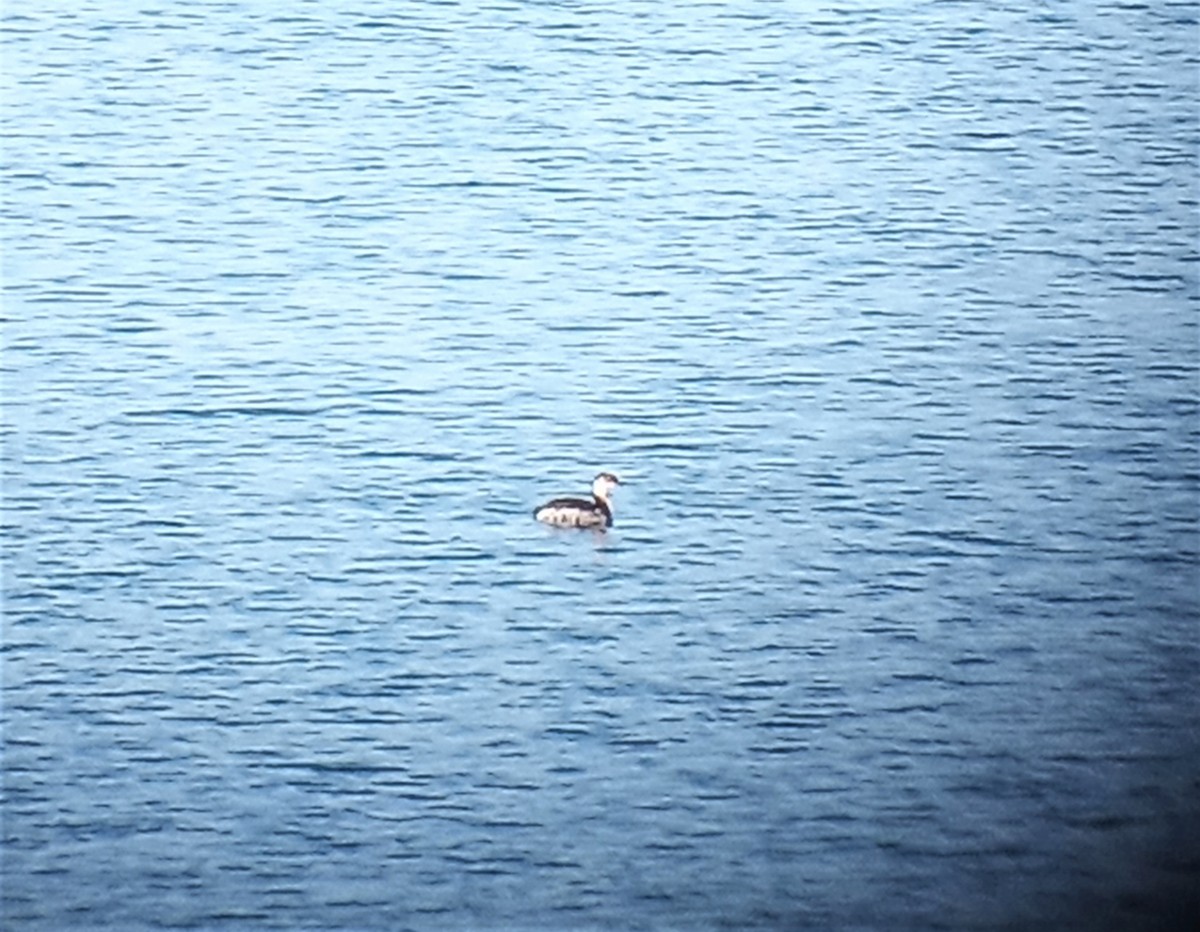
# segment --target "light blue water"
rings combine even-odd
[[[1197,3],[465,2],[95,3],[6,5],[3,22],[4,324],[3,915],[6,929],[1161,929],[1191,918],[1200,863],[1200,644]],[[616,527],[606,535],[545,529],[529,513],[544,497],[584,491],[597,468],[620,472]]]

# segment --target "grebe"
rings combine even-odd
[[[595,478],[592,485],[592,500],[577,498],[556,498],[538,507],[533,513],[538,521],[557,526],[572,527],[605,528],[613,525],[613,508],[610,496],[615,486],[620,484],[617,476],[608,472],[601,472]]]

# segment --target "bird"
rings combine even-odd
[[[536,520],[548,524],[563,527],[596,528],[607,528],[613,525],[613,507],[611,497],[613,490],[621,481],[611,472],[603,471],[596,476],[592,484],[592,499],[566,497],[553,499],[539,506],[533,513]]]

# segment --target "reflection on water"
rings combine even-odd
[[[1198,522],[1196,6],[1065,5],[1053,12],[946,5],[863,9],[757,2],[711,6],[511,4],[325,5],[202,4],[153,12],[98,2],[82,10],[5,12],[4,630],[4,919],[12,928],[814,929],[1163,928],[1194,914],[1198,783],[1195,726]],[[614,528],[603,534],[546,529],[529,516],[536,503],[586,484],[600,467],[623,476]]]

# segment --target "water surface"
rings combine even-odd
[[[66,9],[29,3],[4,12],[4,920],[11,929],[1149,929],[1181,924],[1197,906],[1200,477],[1196,3],[1062,3],[1043,10],[969,3],[298,3],[222,2],[141,7],[98,0]],[[584,490],[599,467],[622,474],[614,530],[602,535],[546,530],[529,517],[540,499]]]

